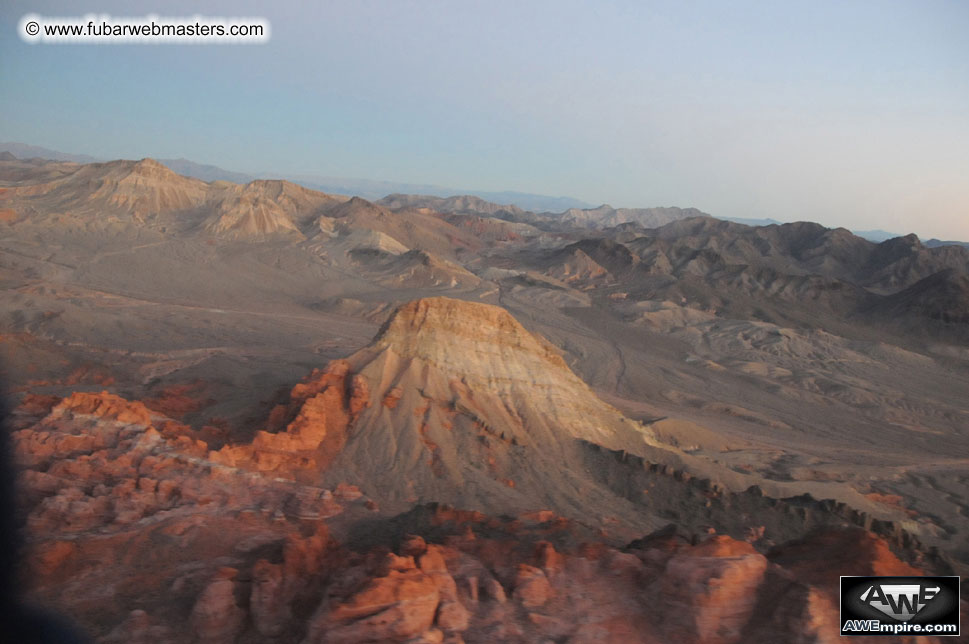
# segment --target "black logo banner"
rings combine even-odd
[[[960,589],[959,577],[951,576],[927,577],[862,577],[842,576],[840,582],[841,636],[911,635],[959,636],[959,614]]]

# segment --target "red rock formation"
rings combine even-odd
[[[56,414],[60,414],[70,417],[81,414],[96,416],[105,420],[114,420],[122,423],[148,426],[151,422],[151,411],[141,402],[130,402],[116,395],[104,391],[99,394],[76,392],[65,398],[51,411]]]
[[[865,533],[832,532],[776,549],[771,556],[791,569],[769,563],[748,544],[719,535],[693,546],[675,537],[647,539],[627,552],[600,542],[581,542],[593,534],[582,526],[543,512],[508,520],[437,506],[420,510],[413,526],[425,532],[403,538],[397,555],[378,548],[364,554],[339,548],[323,523],[286,519],[288,512],[306,512],[327,496],[290,485],[287,493],[254,474],[214,467],[206,477],[199,470],[177,471],[177,460],[165,461],[161,449],[175,449],[160,434],[149,452],[128,461],[130,450],[102,451],[107,468],[152,466],[156,475],[123,480],[103,492],[109,502],[103,515],[83,503],[94,531],[70,541],[48,538],[32,557],[36,574],[59,597],[71,582],[110,590],[116,595],[73,599],[67,604],[76,616],[113,615],[113,621],[84,620],[106,642],[284,642],[522,642],[550,640],[577,642],[824,642],[837,627],[837,609],[823,574],[813,582],[809,570],[827,559],[867,557],[858,570],[894,573],[909,571],[880,540]],[[171,519],[118,521],[112,502],[138,493],[168,497]],[[32,518],[32,534],[63,534],[74,529],[81,508],[70,507],[99,470],[90,470],[80,487],[58,487],[68,521],[53,521],[40,529]],[[351,485],[329,496],[349,504],[365,501]],[[125,592],[144,604],[146,612],[133,612]],[[42,502],[33,512],[50,513]],[[427,533],[444,543],[427,543]],[[95,583],[110,574],[112,583]]]
[[[309,581],[315,576],[319,575],[323,569],[325,557],[328,550],[332,545],[326,524],[320,523],[313,534],[305,537],[292,534],[288,535],[284,543],[282,559],[282,567],[283,595],[286,602],[291,602],[306,590]]]
[[[400,557],[388,562],[389,568],[386,574],[369,580],[345,597],[335,597],[311,620],[306,641],[310,644],[327,644],[367,642],[403,642],[420,636],[431,629],[440,599],[440,592],[434,579],[416,567],[412,557]]]
[[[238,571],[231,568],[222,568],[207,586],[194,605],[191,615],[191,628],[197,642],[201,644],[233,644],[244,626],[245,612],[236,604],[234,579]]]
[[[200,641],[231,641],[249,621],[260,636],[289,632],[292,604],[309,601],[331,544],[322,519],[343,511],[343,503],[363,507],[370,500],[347,485],[339,503],[330,491],[235,470],[204,459],[208,451],[187,426],[150,414],[144,406],[110,394],[75,394],[64,399],[42,420],[12,435],[22,471],[21,481],[30,543],[30,584],[38,599],[62,608],[111,641],[187,641],[191,630]],[[214,569],[219,559],[246,573],[244,581],[230,581],[226,570],[204,587],[199,576]],[[131,610],[144,607],[142,596],[164,598],[148,616]],[[277,544],[273,561],[256,555],[266,543]],[[176,607],[195,603],[193,614],[172,615]],[[249,618],[241,606],[249,596]]]
[[[418,559],[420,569],[432,578],[439,591],[440,599],[435,620],[436,625],[445,633],[458,633],[466,630],[469,625],[470,613],[459,600],[456,582],[449,573],[445,560],[444,552],[440,547],[431,545],[426,547]]]
[[[750,620],[757,602],[757,591],[763,581],[768,564],[767,559],[747,543],[737,541],[725,536],[715,536],[701,545],[674,555],[667,564],[663,576],[663,595],[669,608],[664,614],[663,629],[671,639],[715,644],[726,644],[740,641],[743,628]]]
[[[337,359],[323,371],[316,370],[292,389],[288,405],[275,407],[270,417],[270,425],[280,425],[285,422],[285,430],[277,432],[258,431],[250,444],[228,445],[208,455],[211,460],[235,467],[246,467],[259,471],[291,476],[299,470],[309,471],[323,469],[343,447],[346,441],[348,427],[353,418],[370,405],[368,383],[357,376],[349,379],[349,363]]]
[[[384,396],[382,404],[389,409],[395,409],[403,393],[402,389],[399,387],[393,387]]]
[[[270,563],[264,559],[260,559],[252,568],[252,587],[249,606],[251,617],[254,625],[259,634],[268,637],[277,637],[283,634],[289,625],[292,618],[289,602],[292,598],[287,596],[284,580],[284,571],[281,565]]]
[[[369,381],[358,373],[353,378],[351,382],[351,395],[349,405],[349,411],[352,417],[358,416],[360,412],[369,407],[371,403],[370,396]]]
[[[544,605],[549,599],[553,592],[546,576],[542,570],[526,564],[519,564],[514,584],[513,598],[527,608],[534,608]]]

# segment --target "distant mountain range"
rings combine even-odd
[[[89,163],[104,160],[87,155],[66,153],[39,146],[15,142],[0,143],[0,152],[8,152],[20,159],[43,158],[58,161],[65,161],[81,163]]]
[[[178,174],[208,182],[215,181],[229,181],[235,183],[248,183],[258,178],[265,177],[250,174],[226,170],[217,166],[197,163],[183,158],[177,159],[158,159],[158,161]]]
[[[468,196],[445,198],[394,193],[376,202],[321,192],[280,179],[258,179],[245,183],[187,177],[152,159],[82,164],[39,159],[19,160],[10,151],[0,152],[0,179],[4,184],[2,222],[24,233],[85,235],[102,240],[122,233],[134,238],[177,238],[185,242],[290,244],[327,259],[330,265],[385,287],[436,288],[482,288],[483,280],[504,280],[509,264],[538,280],[553,280],[556,289],[579,288],[577,297],[608,285],[636,301],[690,302],[738,319],[756,319],[789,325],[813,324],[826,315],[835,325],[846,319],[894,320],[902,331],[930,323],[960,324],[969,317],[966,276],[969,271],[969,250],[961,245],[926,246],[913,234],[874,243],[841,228],[830,229],[812,222],[752,226],[721,220],[691,208],[616,209],[610,206],[537,213]],[[502,260],[485,251],[509,253]],[[213,178],[218,168],[202,168]]]
[[[394,194],[424,195],[444,198],[469,195],[502,205],[513,205],[527,211],[542,212],[559,212],[572,208],[590,208],[591,204],[566,196],[550,196],[510,191],[484,191],[472,189],[458,189],[426,184],[413,184],[353,178],[306,175],[285,176],[278,174],[269,174],[273,178],[284,178],[309,188],[333,194],[341,194],[358,196],[371,200],[378,200],[386,196]]]
[[[582,226],[606,227],[630,224],[651,227],[694,216],[714,216],[692,208],[613,208],[605,204],[598,206],[567,196],[552,196],[512,191],[484,191],[469,189],[455,189],[429,184],[414,184],[377,180],[316,175],[284,175],[272,172],[252,174],[227,170],[217,166],[181,158],[157,160],[178,174],[207,182],[218,181],[246,184],[258,179],[284,179],[310,189],[337,195],[358,196],[394,208],[402,205],[431,207],[446,212],[491,215],[503,211],[516,221],[533,221],[534,217],[523,213],[557,214],[569,223]],[[8,153],[19,159],[37,158],[82,163],[106,161],[89,155],[68,153],[19,142],[0,142],[0,154]],[[783,224],[779,220],[768,218],[748,218],[717,216],[718,219],[756,227]],[[859,237],[878,243],[904,235],[879,229],[852,232]],[[921,242],[927,248],[956,245],[969,248],[969,241],[943,240],[932,238]]]
[[[308,174],[291,176],[273,172],[263,172],[254,174],[231,171],[213,165],[197,163],[183,158],[175,159],[159,159],[157,160],[179,174],[208,182],[222,180],[238,183],[247,183],[256,179],[285,179],[309,188],[327,193],[361,197],[371,200],[376,200],[391,194],[415,194],[448,197],[456,195],[472,195],[501,204],[513,204],[525,210],[540,212],[559,212],[572,208],[588,208],[593,205],[568,196],[551,196],[511,191],[483,191],[471,189],[458,189],[426,184],[415,184],[357,178],[335,177]],[[40,158],[61,161],[88,163],[108,160],[90,156],[66,153],[42,147],[16,142],[0,143],[0,152],[10,152],[19,159]]]
[[[904,236],[902,234],[876,229],[877,230],[857,231],[851,231],[856,235],[865,239],[878,243],[891,239]],[[969,242],[950,240],[940,240],[936,238],[932,238],[921,242],[925,247],[932,248],[950,245],[957,245],[969,248]]]
[[[851,231],[856,235],[873,242],[879,243],[893,238],[902,236],[902,234],[890,232],[879,229],[873,230],[855,230]]]
[[[969,242],[959,241],[945,240],[941,240],[934,238],[927,240],[922,243],[927,247],[933,248],[941,246],[956,245],[964,247],[969,248]]]

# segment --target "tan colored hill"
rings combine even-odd
[[[74,175],[65,180],[78,197],[86,200],[90,206],[130,213],[135,219],[142,220],[165,213],[196,208],[207,193],[207,186],[203,182],[178,175],[151,158],[135,162],[124,161],[92,166],[84,166]],[[87,193],[91,181],[96,182],[97,188]]]
[[[18,185],[23,186],[38,183],[46,183],[68,175],[76,171],[79,167],[79,163],[51,161],[40,159],[18,159],[10,155],[0,160],[0,185],[5,186]]]
[[[569,369],[557,351],[544,340],[529,333],[506,310],[495,306],[445,298],[428,298],[408,303],[399,308],[381,330],[372,345],[347,359],[356,371],[372,382],[372,397],[381,399],[401,388],[400,406],[410,402],[414,408],[429,406],[428,414],[436,413],[434,403],[447,403],[456,411],[481,420],[505,433],[505,440],[534,447],[551,446],[565,436],[593,441],[610,446],[644,441],[649,435],[627,426],[621,414],[603,402]],[[371,423],[384,413],[373,409]]]
[[[249,239],[269,237],[280,234],[289,234],[300,235],[298,228],[284,208],[272,201],[255,196],[237,195],[219,203],[215,213],[202,225],[206,231],[218,236],[233,239]]]
[[[449,223],[441,216],[434,213],[410,210],[392,212],[385,208],[358,197],[354,197],[346,202],[328,210],[325,216],[336,220],[336,224],[347,229],[362,229],[378,231],[391,237],[407,248],[428,251],[440,257],[451,259],[459,255],[479,250],[482,244],[474,235]]]
[[[408,248],[391,236],[377,230],[362,228],[335,227],[331,225],[335,220],[323,216],[320,220],[321,228],[330,223],[329,230],[332,234],[334,242],[331,246],[337,247],[348,253],[355,251],[376,251],[391,255],[399,255],[408,252]]]
[[[76,171],[50,181],[7,189],[2,196],[8,207],[26,214],[54,215],[68,213],[76,218],[96,218],[113,217],[143,223],[163,215],[197,209],[206,201],[209,185],[197,180],[180,176],[150,158],[137,161],[118,161],[77,166]]]
[[[213,184],[214,190],[207,208],[213,211],[202,224],[205,231],[225,238],[249,240],[284,235],[303,237],[299,228],[315,215],[343,202],[345,198],[334,196],[304,188],[286,181],[276,180],[257,180],[244,185],[230,184]]]
[[[412,250],[397,254],[380,249],[358,248],[350,252],[350,256],[363,274],[385,286],[407,288],[454,288],[459,289],[474,288],[481,284],[481,279],[457,263],[443,259],[423,250]]]
[[[300,393],[289,406],[286,435],[261,434],[251,447],[226,448],[226,463],[271,462],[261,451],[279,452],[286,445],[298,445],[318,463],[322,457],[345,480],[364,482],[375,498],[400,503],[423,497],[478,508],[516,507],[523,509],[552,505],[562,511],[590,510],[595,499],[623,504],[584,473],[581,463],[582,440],[617,449],[641,451],[651,439],[649,432],[597,398],[549,344],[526,331],[506,310],[494,306],[444,298],[426,298],[401,306],[389,319],[371,345],[325,371],[353,381],[353,399],[360,400],[351,413],[340,387],[332,391],[334,411],[323,414],[328,419],[340,416],[339,428],[316,433],[299,418],[315,414],[299,403]],[[320,388],[328,376],[318,376],[305,385],[314,391]],[[343,436],[337,449],[323,447],[337,432]]]
[[[99,230],[110,224],[139,227],[146,226],[161,232],[194,232],[200,230],[215,236],[239,240],[256,240],[283,235],[301,237],[300,228],[325,210],[346,200],[279,180],[258,180],[242,185],[221,181],[209,183],[179,175],[151,158],[138,161],[119,161],[83,165],[71,164],[30,164],[12,161],[0,162],[3,173],[17,180],[18,185],[4,189],[0,196],[0,208],[16,213],[14,219],[43,224],[67,223],[89,230]]]
[[[547,274],[564,282],[576,282],[582,284],[588,284],[609,279],[609,272],[594,260],[586,253],[580,249],[576,248],[563,257],[561,263],[550,267]]]
[[[513,222],[491,217],[487,217],[470,214],[449,214],[444,218],[450,223],[460,228],[466,229],[479,239],[486,242],[513,242],[541,235],[540,231],[533,226],[526,223]]]

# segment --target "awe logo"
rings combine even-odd
[[[861,601],[891,617],[901,621],[908,621],[938,595],[941,589],[939,586],[930,587],[920,584],[871,584],[860,596]]]
[[[960,578],[955,576],[899,576],[895,577],[873,576],[842,576],[840,580],[840,635],[845,636],[958,636],[960,632]]]

